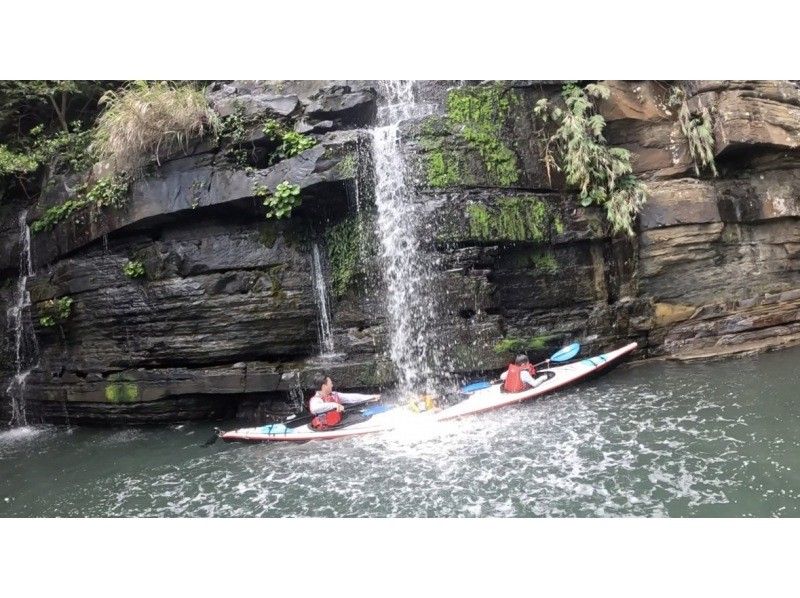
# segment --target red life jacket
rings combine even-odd
[[[342,420],[342,413],[336,410],[331,410],[320,414],[313,418],[310,424],[310,428],[317,430],[324,430],[337,426]],[[321,397],[324,402],[331,403],[342,404],[340,398],[337,393],[333,392],[325,397]]]
[[[509,364],[507,376],[502,387],[503,392],[520,392],[526,389],[529,386],[521,380],[521,371],[528,371],[532,377],[535,377],[536,373],[534,366],[529,363],[521,366],[514,364]]]

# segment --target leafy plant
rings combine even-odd
[[[144,265],[141,261],[135,260],[128,260],[123,269],[124,274],[130,278],[134,279],[143,277],[145,274],[145,269]]]
[[[68,320],[72,312],[72,306],[74,302],[73,298],[69,296],[64,296],[58,299],[51,299],[43,302],[41,310],[42,314],[39,319],[40,324],[44,327],[53,327],[56,323],[60,323]]]
[[[55,225],[71,216],[74,212],[93,205],[98,208],[105,208],[109,207],[118,208],[124,204],[129,188],[129,181],[122,177],[116,177],[104,177],[90,187],[83,185],[78,189],[76,196],[46,210],[42,217],[31,224],[31,231],[36,233],[53,229]]]
[[[701,106],[699,113],[692,115],[684,98],[679,111],[679,121],[682,132],[687,139],[696,175],[700,176],[701,167],[710,169],[714,177],[718,175],[715,163],[714,154],[715,142],[713,132],[713,121],[710,113],[705,106]]]
[[[39,164],[35,157],[26,153],[18,153],[11,151],[6,145],[0,145],[0,176],[11,174],[18,174],[29,173],[37,169]]]
[[[564,106],[554,106],[546,99],[539,100],[534,107],[534,116],[542,127],[539,131],[542,159],[549,177],[553,169],[564,172],[567,184],[577,189],[581,203],[585,207],[593,204],[605,206],[607,217],[615,233],[634,234],[632,226],[633,220],[645,202],[647,195],[646,187],[632,173],[629,151],[622,148],[609,147],[603,135],[606,122],[602,116],[595,112],[593,100],[609,97],[609,90],[604,86],[592,83],[583,87],[571,83],[563,86],[561,95]],[[554,131],[548,135],[545,130],[554,127]]]
[[[60,130],[50,136],[44,135],[42,124],[32,128],[24,142],[26,148],[19,152],[11,150],[7,145],[0,145],[0,176],[11,174],[26,174],[34,172],[42,165],[48,165],[53,172],[60,171],[82,172],[88,169],[93,164],[93,158],[89,150],[91,138],[91,131],[82,129],[83,125],[80,121],[76,121],[71,124],[71,129],[67,131]]]
[[[216,142],[219,144],[225,142],[228,146],[224,153],[225,158],[237,166],[243,168],[248,167],[248,150],[240,146],[247,141],[247,132],[248,120],[245,115],[245,111],[243,106],[238,101],[235,105],[232,113],[220,119],[220,124],[216,131]]]
[[[34,143],[34,151],[37,161],[50,167],[51,171],[56,172],[67,171],[77,173],[85,171],[91,167],[94,162],[94,156],[90,148],[93,136],[92,129],[83,129],[83,123],[74,120],[70,125],[68,130],[62,130],[48,136],[43,134],[43,127],[40,125],[31,130],[30,134]]]
[[[99,102],[106,106],[96,123],[95,141],[100,159],[108,161],[114,172],[124,172],[134,175],[141,174],[149,163],[153,161],[160,165],[159,156],[185,148],[190,140],[202,138],[207,133],[216,131],[219,126],[219,119],[208,103],[205,93],[189,84],[178,85],[164,81],[152,83],[144,81],[135,81],[121,91],[107,91]]]
[[[272,162],[276,162],[280,160],[292,157],[316,145],[316,141],[312,138],[308,136],[286,128],[285,126],[275,119],[268,119],[263,125],[262,130],[269,140],[270,139],[281,143],[272,156]]]
[[[290,216],[292,210],[301,204],[300,189],[299,185],[289,183],[288,181],[284,181],[277,185],[275,191],[270,191],[265,185],[255,184],[253,192],[256,197],[263,198],[263,204],[267,209],[266,218],[274,218],[279,219]]]

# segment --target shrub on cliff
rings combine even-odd
[[[121,91],[107,91],[99,101],[106,107],[96,122],[95,143],[98,156],[101,161],[107,161],[113,171],[137,175],[154,159],[158,164],[159,157],[186,147],[189,141],[200,138],[211,132],[215,132],[218,126],[218,117],[210,107],[204,92],[189,84],[179,85],[168,82],[150,82],[136,81]]]
[[[614,232],[633,235],[632,222],[646,200],[646,188],[632,173],[629,151],[622,148],[609,147],[603,135],[606,120],[595,111],[593,99],[609,97],[608,88],[593,83],[583,87],[573,84],[566,84],[561,91],[563,106],[554,106],[546,99],[539,100],[534,109],[534,115],[541,124],[540,134],[542,158],[549,176],[552,168],[564,172],[567,184],[577,189],[582,206],[603,205]]]

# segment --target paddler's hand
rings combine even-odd
[[[341,412],[343,412],[345,408],[344,406],[340,404],[336,404],[336,411]]]

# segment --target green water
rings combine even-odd
[[[692,365],[650,363],[617,369],[605,377],[531,403],[434,427],[333,441],[301,444],[200,446],[213,426],[193,424],[157,428],[93,429],[38,426],[0,432],[0,517],[198,516],[453,517],[613,516],[793,517],[800,515],[800,348],[746,359]]]

